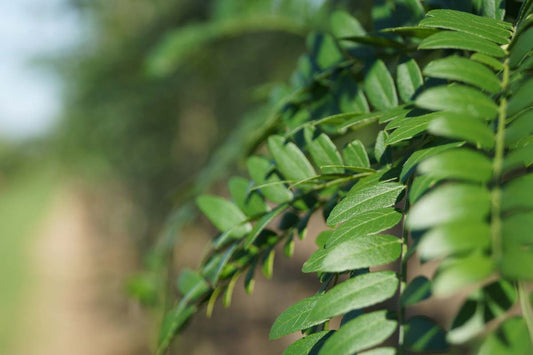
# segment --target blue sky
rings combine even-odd
[[[0,0],[0,137],[21,138],[41,134],[47,131],[52,125],[60,109],[60,83],[53,75],[44,68],[32,64],[32,60],[40,56],[55,55],[72,48],[78,42],[81,35],[81,25],[75,14],[64,5],[65,0]]]

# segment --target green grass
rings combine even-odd
[[[36,228],[41,221],[51,203],[51,198],[57,185],[51,168],[22,172],[14,176],[0,181],[0,354],[8,354],[10,345],[16,335],[19,311],[21,306],[21,301],[28,285],[30,260],[28,259],[31,243],[36,233]]]

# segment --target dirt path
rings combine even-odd
[[[33,271],[31,276],[32,284],[28,289],[21,316],[21,329],[18,336],[14,354],[27,355],[90,355],[148,354],[147,326],[139,309],[124,295],[124,281],[131,269],[133,257],[126,239],[100,235],[94,228],[82,199],[73,192],[67,190],[59,193],[54,199],[53,206],[30,251]]]

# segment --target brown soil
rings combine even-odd
[[[72,190],[64,190],[56,196],[48,216],[32,246],[29,259],[32,263],[32,283],[23,301],[25,306],[21,313],[21,331],[16,343],[14,354],[29,355],[90,355],[149,354],[147,334],[150,328],[141,311],[133,302],[128,299],[124,291],[124,281],[135,266],[133,249],[125,236],[111,236],[103,234],[96,230],[83,198]]]

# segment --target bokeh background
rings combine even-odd
[[[153,348],[162,311],[170,298],[165,296],[179,267],[196,267],[206,244],[216,231],[196,214],[190,198],[203,190],[227,195],[225,188],[217,181],[244,170],[240,159],[249,147],[249,134],[266,121],[306,46],[306,35],[323,27],[324,13],[349,1],[301,0],[21,0],[0,2],[0,354],[149,354]],[[312,243],[300,247],[292,260],[277,260],[274,280],[258,279],[253,297],[247,297],[239,286],[231,309],[215,308],[214,319],[198,316],[170,351],[177,354],[277,354],[294,339],[267,342],[268,330],[276,316],[287,306],[314,292],[316,280],[301,277],[300,266],[313,249]],[[187,221],[180,230],[168,229],[169,221]],[[355,12],[373,5],[370,0],[351,8]],[[176,215],[172,213],[181,205],[192,206]]]

